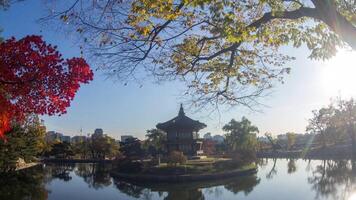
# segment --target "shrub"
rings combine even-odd
[[[171,166],[174,165],[172,166],[177,166],[177,164],[184,164],[187,160],[186,156],[184,156],[183,152],[177,151],[172,151],[168,157],[167,160],[167,164]]]

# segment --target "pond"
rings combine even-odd
[[[18,172],[15,176],[1,177],[0,184],[0,200],[30,199],[39,200],[45,199],[56,200],[69,200],[80,199],[91,200],[98,199],[119,200],[143,199],[152,200],[168,199],[172,200],[199,199],[213,200],[217,199],[264,200],[268,199],[279,200],[311,200],[315,199],[326,200],[356,200],[356,164],[350,161],[275,159],[261,159],[258,163],[258,171],[257,175],[204,182],[196,182],[181,184],[153,184],[131,183],[121,180],[112,178],[109,173],[111,166],[94,164],[46,164]]]

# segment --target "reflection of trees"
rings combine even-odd
[[[114,180],[114,183],[118,190],[119,188],[120,192],[124,193],[129,196],[131,196],[135,198],[140,198],[140,197],[145,189],[146,188],[133,184],[132,184],[128,182]]]
[[[288,174],[292,174],[292,173],[296,172],[297,168],[296,166],[295,159],[290,159],[288,162],[288,172],[287,170]]]
[[[269,173],[266,174],[266,178],[268,179],[272,179],[274,175],[278,174],[277,173],[277,170],[275,169],[276,167],[277,158],[273,158],[273,165]]]
[[[312,170],[311,159],[309,159],[307,163],[306,169],[305,167],[306,172],[310,172]],[[306,161],[306,160],[305,159],[305,161]]]
[[[43,171],[42,167],[38,166],[39,167],[34,167],[29,169],[23,170],[9,174],[3,175],[0,178],[0,199],[7,200],[35,199],[38,200],[46,200],[48,197],[48,192],[45,187]]]
[[[172,184],[174,183],[166,184],[152,183],[148,184],[138,183],[131,183],[114,178],[114,183],[117,188],[123,193],[135,198],[140,198],[144,197],[145,192],[158,192],[159,196],[166,194],[164,200],[179,200],[183,199],[192,200],[204,200],[205,198],[202,188],[204,188],[204,191],[210,194],[213,193],[216,195],[216,199],[219,199],[219,197],[222,193],[221,189],[216,186],[224,186],[225,189],[230,191],[236,194],[240,192],[244,192],[247,196],[260,181],[255,174],[251,176],[243,177],[238,177],[213,181],[196,182],[182,183]]]
[[[97,164],[79,163],[76,168],[74,173],[78,176],[82,177],[85,182],[90,186],[88,187],[92,187],[96,189],[108,186],[112,183],[110,174],[109,173],[111,166],[109,165],[101,164]]]
[[[223,193],[223,189],[218,187],[214,187],[212,188],[206,188],[205,192],[209,194],[214,194],[215,198],[218,199],[220,198]]]
[[[236,178],[236,180],[235,181],[228,183],[225,185],[224,186],[226,189],[236,194],[240,192],[244,192],[245,195],[248,195],[253,189],[258,183],[259,185],[260,180],[255,175],[253,176],[242,177]]]
[[[353,172],[355,169],[353,163],[355,162],[345,161],[337,161],[327,160],[329,161],[324,160],[321,164],[317,166],[313,173],[312,177],[308,177],[308,182],[312,185],[312,189],[316,191],[316,199],[332,197],[330,198],[334,199],[344,199],[344,195],[353,191],[354,187],[355,180]]]
[[[83,178],[84,182],[95,189],[96,189],[108,186],[112,183],[111,178],[109,172],[111,169],[111,165],[105,164],[82,163],[73,164],[69,164],[48,164],[45,168],[45,174],[47,182],[49,182],[54,179],[59,179],[65,181],[70,181],[72,178],[70,173],[73,172],[78,176]]]
[[[268,158],[264,159],[266,158],[260,158],[256,160],[256,163],[260,169],[261,169],[265,168],[268,164]]]
[[[64,163],[60,164],[46,164],[49,165],[45,167],[45,170],[48,176],[49,175],[51,176],[47,178],[54,179],[59,179],[65,181],[69,181],[73,178],[70,176],[70,172],[71,172],[74,170],[75,164],[69,163],[62,164]]]

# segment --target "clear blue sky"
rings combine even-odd
[[[292,68],[292,72],[285,80],[285,84],[274,88],[273,93],[262,101],[268,107],[261,107],[263,113],[256,113],[240,107],[222,111],[221,117],[217,114],[210,115],[206,112],[195,113],[187,108],[186,113],[193,118],[202,121],[209,126],[200,133],[212,132],[214,134],[222,134],[221,127],[232,118],[239,119],[243,116],[248,117],[253,123],[259,127],[261,134],[267,131],[276,134],[284,133],[289,131],[298,132],[304,132],[308,119],[311,115],[311,111],[329,103],[330,98],[340,94],[344,97],[355,96],[356,92],[355,88],[356,82],[353,77],[356,72],[356,66],[352,62],[356,57],[356,53],[340,53],[330,61],[312,61],[307,58],[308,52],[305,48],[295,49],[287,47],[283,50],[297,57],[296,61],[289,64]],[[147,81],[141,89],[136,83],[130,83],[126,86],[107,78],[99,72],[95,72],[95,80],[89,84],[81,87],[66,115],[59,117],[47,116],[43,117],[48,130],[54,130],[70,135],[79,134],[79,130],[83,128],[83,133],[91,133],[96,128],[103,128],[104,132],[117,138],[124,134],[131,134],[143,139],[146,129],[154,128],[156,124],[170,119],[176,116],[180,103],[184,100],[179,97],[184,87],[178,82],[157,85]],[[79,56],[79,49],[74,42],[74,36],[59,31],[55,31],[36,22],[37,19],[44,16],[46,11],[43,1],[33,0],[28,0],[16,4],[6,11],[0,11],[0,27],[4,30],[1,34],[5,39],[12,36],[19,38],[29,34],[41,34],[47,42],[56,45],[65,57]]]

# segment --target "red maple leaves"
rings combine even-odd
[[[52,115],[65,113],[79,88],[81,83],[87,83],[93,79],[93,73],[89,66],[83,58],[73,58],[64,60],[61,55],[56,49],[56,47],[45,43],[40,36],[27,36],[19,40],[12,38],[0,44],[0,137],[9,129],[12,120],[22,121],[26,113],[45,114]]]

